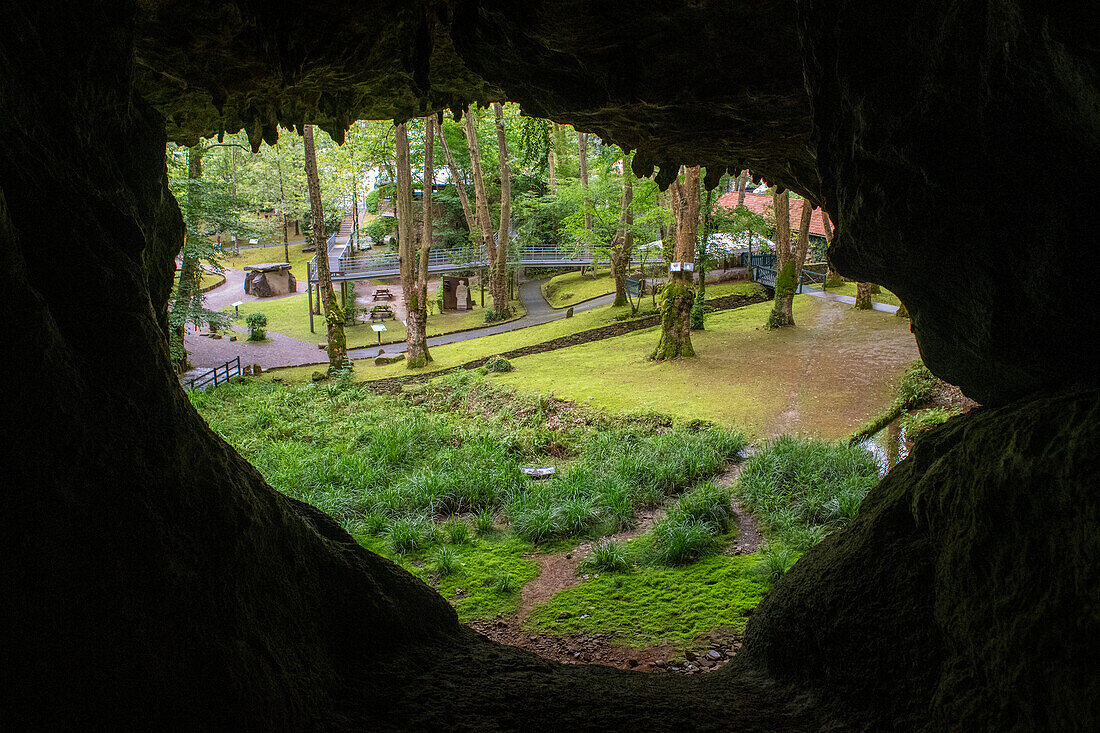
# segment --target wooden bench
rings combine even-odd
[[[376,301],[381,299],[390,300],[394,297],[388,288],[376,288],[373,294],[373,300]]]

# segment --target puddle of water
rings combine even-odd
[[[904,429],[900,426],[899,421],[896,420],[888,426],[864,441],[860,444],[873,455],[884,475],[908,455],[908,448]]]

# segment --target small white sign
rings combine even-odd
[[[693,263],[689,262],[683,262],[682,265],[682,271],[687,272],[693,272],[693,267],[694,267]]]
[[[552,466],[548,467],[538,467],[534,468],[526,467],[522,467],[521,471],[527,475],[532,477],[539,478],[550,476],[555,474],[555,467]]]
[[[382,332],[387,331],[386,325],[382,324],[371,324],[372,330],[376,332]]]
[[[670,262],[670,272],[681,272],[681,262]]]
[[[259,239],[250,239],[249,242],[250,245],[255,245],[259,243],[258,240]]]
[[[237,301],[231,304],[231,306],[235,308],[236,308],[243,304],[243,301]]]

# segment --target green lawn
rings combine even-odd
[[[871,295],[872,301],[888,305],[900,306],[901,302],[896,295],[882,287],[880,294]],[[829,287],[828,292],[852,297],[856,297],[857,283],[851,282],[847,282],[837,287]]]
[[[588,270],[583,277],[579,271],[555,276],[542,285],[542,293],[552,307],[561,308],[615,291],[615,284],[610,272],[597,270],[595,276]]]
[[[426,371],[439,371],[452,368],[468,361],[536,344],[631,318],[629,307],[606,306],[580,312],[572,318],[560,318],[549,323],[431,348],[433,362],[427,367]],[[365,359],[355,362],[357,379],[370,380],[404,375],[410,372],[403,363],[375,367],[372,360]],[[708,286],[707,290],[708,300],[737,292],[749,295],[758,291],[753,283],[739,282]],[[309,381],[314,370],[312,366],[273,370],[268,374],[286,381]],[[645,296],[638,317],[654,313],[650,297]],[[280,330],[269,324],[269,330]],[[308,321],[305,329],[308,334]]]
[[[757,561],[755,556],[714,555],[678,568],[641,567],[625,572],[592,573],[580,584],[563,591],[546,603],[533,609],[527,625],[532,630],[542,630],[553,634],[604,633],[616,644],[643,646],[658,642],[671,643],[679,648],[688,647],[699,637],[716,628],[744,629],[748,616],[766,591],[766,586],[752,571]]]
[[[658,411],[685,418],[702,418],[739,427],[758,436],[802,430],[827,438],[842,438],[892,400],[892,386],[918,354],[907,322],[876,311],[861,312],[805,295],[795,298],[795,327],[771,333],[763,328],[770,302],[708,315],[706,331],[691,334],[697,357],[656,364],[647,359],[659,335],[656,327],[613,339],[515,359],[513,372],[493,377],[518,389],[552,393],[558,397],[615,411]]]
[[[326,339],[323,316],[314,315],[316,333],[311,333],[309,328],[308,293],[301,293],[290,297],[244,303],[240,306],[241,322],[252,312],[263,312],[268,318],[267,331],[277,332],[295,339],[313,343],[322,343]],[[428,321],[428,334],[433,335],[476,327],[484,325],[484,310],[475,303],[474,310],[430,315]],[[378,336],[366,322],[345,329],[349,349],[377,344]],[[397,318],[382,321],[388,330],[382,334],[382,342],[405,340],[406,333],[404,325]],[[525,312],[520,301],[514,301],[513,306],[517,311],[517,317]]]
[[[236,269],[243,269],[247,265],[284,261],[284,247],[275,247],[253,248],[241,250],[239,256],[228,255],[225,259],[224,265]],[[307,277],[307,264],[314,256],[314,252],[305,253],[301,251],[304,246],[302,242],[291,242],[289,247],[290,255],[291,272],[299,282],[300,288],[304,290]]]

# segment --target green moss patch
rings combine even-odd
[[[635,646],[645,646],[665,642],[682,649],[712,629],[726,627],[739,631],[744,629],[748,614],[759,602],[766,588],[751,571],[756,561],[752,556],[715,555],[680,568],[640,567],[624,573],[593,573],[582,583],[560,593],[548,602],[533,609],[528,621],[529,628],[559,635],[590,633],[608,634],[614,643]]]

